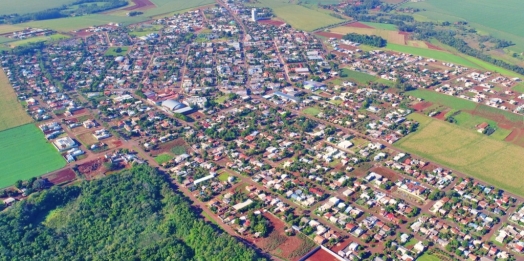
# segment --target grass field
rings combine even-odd
[[[149,19],[146,17],[138,16],[132,17],[124,16],[120,16],[105,14],[93,14],[95,15],[90,15],[75,17],[71,17],[56,19],[35,21],[24,23],[19,24],[16,26],[25,27],[43,28],[55,30],[61,32],[67,32],[87,28],[91,26],[95,26],[102,25],[110,23],[119,23],[122,25],[127,25],[147,20]]]
[[[347,74],[347,78],[352,79],[361,83],[365,83],[372,82],[377,80],[377,77],[374,76],[369,74],[356,71],[347,69],[342,69],[343,73]]]
[[[424,57],[431,58],[441,61],[462,65],[471,68],[482,69],[482,67],[471,61],[462,57],[448,52],[436,50],[420,48],[409,46],[401,45],[390,43],[388,43],[386,49],[393,51],[411,54]]]
[[[518,84],[512,88],[513,90],[517,92],[524,93],[524,83],[520,83]]]
[[[37,127],[32,124],[25,125],[0,132],[0,164],[1,168],[0,181],[0,187],[5,187],[13,184],[18,180],[26,180],[30,178],[42,175],[61,168],[65,165],[65,161],[51,143],[48,143],[43,134]]]
[[[51,0],[47,1],[33,0],[25,0],[21,1],[15,0],[0,0],[0,15],[12,14],[16,13],[20,14],[24,14],[42,11],[52,8],[60,7],[63,5],[69,4],[75,2],[74,0]]]
[[[417,261],[440,261],[442,260],[437,257],[433,255],[427,254],[429,253],[424,253],[423,255],[417,258]]]
[[[524,183],[513,181],[524,179],[524,172],[521,171],[521,164],[524,160],[524,148],[490,138],[486,136],[450,123],[435,119],[419,114],[411,114],[410,119],[423,119],[418,130],[399,141],[395,146],[415,155],[423,157],[459,171],[478,179],[482,180],[497,187],[516,194],[522,196],[524,195]]]
[[[167,162],[171,160],[172,158],[173,160],[173,156],[167,153],[163,153],[159,155],[154,158],[155,162],[159,163],[157,164],[162,164]]]
[[[524,24],[520,15],[524,10],[524,3],[520,0],[501,0],[497,1],[487,0],[463,0],[459,1],[453,0],[428,0],[416,3],[408,3],[402,6],[410,6],[415,8],[424,9],[418,15],[432,21],[448,21],[452,22],[462,20],[466,20],[476,27],[496,37],[516,42],[517,46],[510,48],[524,51]]]
[[[167,13],[172,12],[189,9],[205,5],[217,3],[213,0],[193,0],[189,1],[185,0],[151,0],[157,7],[149,9],[143,11],[145,16],[154,16]]]
[[[419,98],[421,98],[425,100],[433,103],[437,103],[443,105],[452,109],[461,110],[474,110],[477,105],[475,102],[470,101],[460,98],[432,91],[421,89],[416,90],[407,92],[406,94]]]
[[[24,27],[21,27],[16,25],[12,25],[2,24],[4,25],[0,25],[0,34],[10,33],[12,32],[19,31],[24,29]]]
[[[18,101],[16,93],[10,85],[7,77],[3,70],[0,70],[0,131],[15,127],[31,122],[32,118],[26,113],[22,106]]]
[[[105,54],[107,56],[121,56],[125,55],[128,51],[129,48],[128,47],[109,47]],[[119,48],[122,50],[119,52],[117,52],[117,49]]]
[[[321,111],[319,108],[315,107],[308,107],[301,111],[304,113],[309,115],[314,116],[318,115]]]
[[[366,22],[362,22],[362,23],[375,28],[380,29],[395,31],[399,30],[398,29],[396,25],[390,24],[380,23]]]
[[[454,117],[455,121],[456,119],[456,124],[462,127],[475,131],[477,130],[476,126],[482,123],[488,123],[492,127],[496,128],[495,132],[489,136],[494,139],[503,141],[511,132],[511,130],[501,129],[495,121],[491,120],[465,112],[461,112]]]
[[[255,6],[262,7],[267,7],[271,8],[276,16],[282,19],[295,28],[301,30],[308,31],[312,31],[319,28],[338,23],[343,22],[343,20],[334,17],[328,14],[299,5],[289,3],[289,1],[281,0],[259,0]]]
[[[39,42],[44,41],[56,41],[65,39],[70,38],[70,36],[61,34],[52,34],[54,35],[46,36],[39,36],[21,40],[15,41],[8,44],[12,47],[15,47],[25,45],[31,43]]]

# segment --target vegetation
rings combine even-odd
[[[257,254],[226,234],[220,233],[191,210],[190,203],[182,196],[176,193],[157,171],[145,165],[139,165],[130,170],[95,181],[81,183],[80,186],[73,186],[62,188],[57,187],[34,195],[27,200],[18,203],[10,209],[0,214],[0,222],[3,228],[0,234],[0,260],[80,260],[91,257],[98,260],[257,260]]]
[[[324,27],[340,23],[344,21],[343,20],[322,12],[308,8],[304,6],[290,3],[284,0],[259,0],[256,6],[267,7],[271,8],[276,16],[284,20],[294,28],[307,31],[312,31]]]
[[[303,108],[302,112],[309,115],[314,116],[318,115],[321,111],[319,108],[313,107],[309,107],[304,109]]]
[[[387,49],[393,51],[412,54],[414,55],[421,56],[428,58],[432,58],[439,61],[445,62],[452,63],[465,66],[472,68],[482,69],[482,67],[460,56],[444,51],[420,48],[409,46],[400,45],[394,44],[389,43],[386,48]]]
[[[405,93],[415,97],[424,99],[426,101],[443,105],[452,109],[461,110],[473,110],[476,108],[477,104],[471,101],[456,97],[439,93],[437,92],[421,89],[416,90]]]
[[[105,54],[107,56],[121,56],[125,55],[128,51],[128,47],[109,47]]]
[[[353,33],[349,33],[343,37],[343,39],[362,44],[364,44],[376,47],[385,47],[387,44],[387,40],[379,36],[371,35],[366,35]]]
[[[162,164],[167,162],[171,160],[173,157],[172,155],[165,153],[163,153],[159,155],[154,158],[155,162],[159,163],[157,164]]]
[[[0,187],[5,187],[13,184],[18,180],[24,180],[44,174],[61,168],[65,165],[65,161],[54,146],[46,141],[42,132],[35,126],[31,124],[25,125],[0,132],[0,139],[2,142],[2,146],[0,146],[0,166],[2,166],[2,172],[0,178]]]
[[[420,156],[465,173],[512,193],[519,195],[524,195],[524,185],[513,182],[513,180],[523,179],[524,175],[520,170],[521,163],[524,158],[524,151],[522,148],[506,142],[496,140],[489,137],[467,129],[439,120],[434,119],[418,114],[413,114],[417,117],[409,116],[420,122],[421,122],[417,132],[409,135],[394,145],[414,155]]]
[[[173,146],[175,147],[171,148],[171,152],[176,155],[181,155],[186,153],[186,148],[183,146]]]
[[[22,125],[31,122],[32,120],[27,114],[20,103],[19,103],[17,98],[16,93],[9,83],[5,73],[2,71],[0,74],[0,131]]]

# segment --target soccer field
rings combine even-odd
[[[65,165],[65,161],[52,144],[48,143],[43,134],[35,125],[31,124],[25,125],[0,132],[0,187],[6,187],[12,185],[18,180],[26,180],[32,177],[36,177],[53,171],[61,168]]]
[[[421,114],[413,114],[409,117],[420,122],[419,129],[414,133],[409,135],[395,144],[395,146],[408,152],[431,160],[435,162],[459,171],[463,173],[491,184],[506,191],[522,196],[524,196],[524,183],[515,181],[524,179],[524,173],[521,166],[524,161],[524,148],[505,142],[493,139],[468,129],[439,120],[430,118]]]

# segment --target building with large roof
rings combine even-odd
[[[171,99],[167,99],[161,103],[161,106],[165,109],[171,112],[184,114],[189,112],[192,111],[192,108],[178,101]]]

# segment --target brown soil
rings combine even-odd
[[[432,103],[430,102],[419,102],[413,105],[412,106],[413,109],[419,112],[421,112],[430,107],[431,105],[432,107]]]
[[[43,176],[43,178],[47,178],[51,183],[55,185],[65,183],[76,179],[76,175],[74,171],[72,169],[68,168],[67,168],[54,173],[53,173]]]
[[[358,22],[354,22],[356,23],[349,23],[344,26],[350,27],[359,28],[374,29],[374,27],[369,26],[365,24]]]
[[[271,20],[261,20],[257,22],[261,24],[266,24],[276,26],[280,26],[284,24],[285,24],[285,23],[281,21]]]
[[[332,33],[326,32],[317,32],[316,34],[320,36],[327,37],[327,38],[331,38],[342,39],[343,37],[343,35],[339,34]]]
[[[135,10],[146,10],[155,7],[154,3],[148,0],[133,0],[134,5],[123,9],[124,10],[132,11]]]

